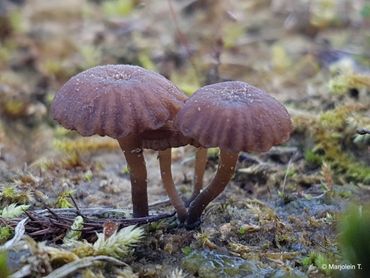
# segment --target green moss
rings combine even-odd
[[[83,177],[84,181],[89,182],[91,182],[93,179],[93,174],[91,170],[89,170],[85,172]]]
[[[129,168],[130,167],[126,166],[122,168],[121,171],[122,174],[127,175],[130,173]]]
[[[1,227],[0,228],[0,244],[3,244],[12,237],[13,233],[13,231],[11,227],[7,226],[3,226]]]
[[[309,167],[314,167],[312,168],[320,167],[323,161],[323,157],[316,153],[311,149],[305,151],[304,156],[305,160]]]
[[[193,250],[190,246],[186,246],[181,249],[181,250],[185,256],[188,256]]]
[[[336,76],[329,81],[329,91],[335,94],[342,95],[346,93],[350,89],[354,88],[359,89],[366,88],[370,88],[370,75],[366,75],[357,73],[352,73],[348,74],[341,74]]]
[[[10,186],[8,187],[4,187],[2,193],[2,198],[8,199],[11,200],[15,199],[17,194],[15,188]]]
[[[23,191],[17,191],[15,188],[15,186],[5,186],[0,194],[2,202],[8,204],[12,203],[23,204],[27,203],[29,199],[27,192]]]
[[[4,252],[0,252],[0,273],[1,277],[8,277],[10,273],[8,266],[8,262],[7,264],[8,259],[7,254]]]
[[[356,265],[360,264],[363,266],[362,270],[356,269],[356,277],[370,277],[370,268],[367,268],[370,256],[370,239],[369,235],[370,227],[370,206],[362,207],[364,206],[353,206],[345,213],[340,222],[339,228],[340,240],[340,244],[344,259],[352,264]]]
[[[301,264],[306,267],[308,268],[310,265],[314,265],[315,266],[324,273],[328,275],[329,275],[331,271],[328,267],[328,266],[331,262],[329,260],[325,255],[318,252],[312,251],[314,252],[309,253],[309,255],[301,260]]]
[[[316,144],[315,149],[321,150],[322,159],[325,160],[336,173],[344,176],[347,180],[352,181],[361,182],[366,184],[370,184],[370,167],[360,162],[349,153],[344,151],[341,147],[346,139],[347,134],[353,135],[356,129],[349,125],[347,120],[351,115],[353,113],[364,109],[363,105],[357,104],[355,105],[344,105],[323,113],[318,118],[296,117],[295,122],[296,126],[302,127],[310,132],[314,139]]]
[[[56,204],[55,204],[57,208],[69,208],[73,207],[73,206],[70,200],[70,196],[75,192],[72,190],[67,190],[69,191],[65,191],[61,193],[60,193],[57,199]]]

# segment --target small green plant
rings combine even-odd
[[[356,266],[360,265],[361,266],[356,268],[356,277],[370,277],[370,268],[364,266],[368,266],[370,255],[370,239],[369,235],[370,227],[370,206],[353,206],[344,214],[340,222],[339,227],[341,237],[340,238],[340,244],[343,256],[346,262],[348,262]]]
[[[81,216],[77,216],[72,224],[70,229],[66,235],[63,240],[65,242],[63,243],[68,243],[70,241],[79,240],[81,236],[84,222],[83,218]]]
[[[31,205],[22,205],[16,206],[18,205],[13,203],[3,209],[1,213],[1,217],[4,218],[12,218],[17,217],[23,214],[30,206]]]
[[[186,256],[190,254],[193,250],[190,246],[186,246],[181,249],[182,253]]]
[[[8,187],[4,187],[1,195],[3,199],[4,198],[10,200],[11,200],[15,199],[17,194],[16,195],[16,191],[15,188],[11,186],[6,186]]]
[[[304,155],[305,161],[310,168],[315,168],[320,167],[323,161],[323,157],[316,153],[315,152],[315,151],[311,149],[309,149],[305,151]]]
[[[133,247],[137,245],[139,241],[143,238],[144,232],[142,228],[133,226],[129,226],[122,229],[113,233],[110,237],[106,238],[105,233],[98,233],[96,242],[93,244],[86,242],[75,242],[75,253],[80,257],[90,256],[105,255],[121,259],[130,255],[133,251]]]
[[[0,252],[0,275],[5,278],[9,276],[10,272],[8,266],[7,259],[8,261],[7,254],[4,252]]]
[[[91,182],[93,179],[93,174],[91,170],[89,170],[85,172],[83,177],[84,181],[89,182]]]
[[[303,266],[308,267],[311,265],[316,266],[319,270],[323,272],[327,275],[329,275],[331,271],[327,266],[328,266],[330,262],[326,256],[318,252],[313,252],[315,251],[311,252],[310,251],[309,255],[304,258],[303,258],[301,262]]]
[[[11,227],[7,226],[3,226],[1,227],[0,228],[0,244],[3,244],[12,237],[13,233],[13,231]]]
[[[334,173],[342,175],[348,180],[353,181],[362,182],[366,184],[370,184],[370,169],[366,164],[362,163],[351,154],[342,149],[343,142],[346,140],[346,134],[355,134],[356,128],[352,126],[348,123],[348,119],[355,113],[365,109],[362,104],[351,104],[340,106],[332,110],[327,111],[323,113],[318,117],[298,117],[294,118],[295,126],[303,127],[310,132],[316,144],[314,148],[316,150],[320,150],[320,154],[325,162],[329,164]]]
[[[57,208],[69,208],[73,207],[73,206],[70,200],[70,196],[73,195],[74,191],[73,190],[69,190],[67,191],[61,192],[58,197],[55,205],[56,205]]]
[[[19,192],[16,190],[14,185],[12,186],[8,186],[4,187],[1,193],[0,192],[1,201],[7,204],[15,203],[20,204],[24,204],[28,201],[29,197],[28,198],[27,192],[23,191],[24,192],[19,191]]]

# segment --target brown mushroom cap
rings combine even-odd
[[[171,82],[159,74],[144,69],[138,66],[126,65],[106,65],[92,68],[78,74],[70,79],[56,94],[51,107],[53,118],[66,128],[76,130],[83,136],[89,136],[94,134],[107,135],[113,138],[121,138],[131,134],[138,134],[148,130],[160,129],[168,120],[173,118],[182,106],[187,97]]]
[[[170,148],[185,146],[185,145],[192,144],[194,145],[194,140],[188,137],[185,137],[181,132],[177,130],[173,127],[173,121],[168,121],[164,126],[159,129],[154,131],[150,130],[149,131],[145,131],[141,134],[142,142],[142,146],[144,149],[159,150],[164,150]]]
[[[243,82],[237,81],[230,81],[213,84],[203,87],[196,91],[186,102],[184,106],[177,115],[175,121],[175,125],[183,134],[196,140],[205,147],[219,147],[225,150],[233,152],[245,151],[248,152],[261,152],[269,150],[272,146],[280,144],[288,140],[292,129],[292,125],[289,114],[284,106],[275,99],[262,90]]]

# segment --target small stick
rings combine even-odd
[[[77,204],[77,203],[71,194],[69,194],[69,196],[73,203],[77,211],[77,214],[85,219],[86,219],[86,218],[81,212]]]
[[[58,215],[51,210],[51,209],[47,207],[46,209],[50,212],[51,215],[55,217],[56,220],[59,220],[60,219]]]
[[[171,204],[169,199],[167,198],[168,199],[157,201],[158,202],[154,202],[150,204],[149,205],[150,208],[165,206],[167,206]]]
[[[33,214],[27,211],[24,211],[25,214],[33,221],[38,221],[38,220],[35,216],[31,215]]]

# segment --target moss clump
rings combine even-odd
[[[343,150],[342,146],[349,136],[355,133],[355,128],[350,125],[348,120],[352,113],[364,110],[364,106],[359,104],[354,104],[350,105],[344,105],[323,113],[318,117],[311,117],[303,116],[294,118],[295,125],[300,127],[300,130],[305,130],[312,134],[316,144],[314,149],[321,150],[320,155],[332,168],[337,174],[341,174],[350,181],[362,182],[366,184],[370,184],[370,168],[364,164],[358,161],[349,153]]]
[[[28,202],[29,198],[26,192],[18,192],[15,188],[15,186],[7,186],[3,188],[2,192],[0,192],[0,199],[3,206],[13,203],[21,204],[25,204]]]
[[[58,198],[57,199],[56,204],[55,204],[57,208],[69,208],[73,207],[73,206],[70,200],[70,196],[75,192],[72,190],[68,190],[70,191],[65,191],[59,194]]]
[[[7,226],[3,226],[1,227],[0,228],[0,244],[3,244],[12,237],[13,233],[13,231],[11,227]]]
[[[348,74],[341,74],[336,76],[332,79],[329,82],[329,90],[333,93],[339,95],[343,95],[349,91],[351,89],[356,88],[354,89],[370,88],[370,75],[363,74],[357,73],[350,73]]]
[[[305,161],[307,164],[309,168],[316,168],[320,167],[323,161],[323,158],[313,150],[311,149],[305,151],[304,156]]]
[[[308,268],[311,264],[312,265],[316,267],[321,271],[327,275],[328,275],[332,272],[331,271],[328,267],[329,264],[331,263],[329,259],[324,255],[318,252],[313,252],[315,251],[311,252],[310,252],[308,256],[302,259],[301,264],[302,262],[302,265]]]

